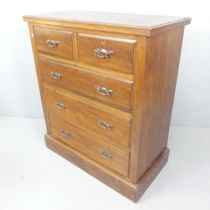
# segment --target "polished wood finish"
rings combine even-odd
[[[127,73],[132,73],[133,69],[134,51],[136,40],[132,40],[109,37],[89,34],[79,33],[78,36],[78,56],[79,62],[93,65],[122,72]],[[114,52],[113,53],[109,58],[103,58],[97,57],[94,52],[97,48],[108,50],[110,49]]]
[[[132,144],[132,151],[139,151],[131,154],[131,161],[130,176],[137,182],[147,168],[149,168],[154,160],[162,150],[166,147],[167,143],[170,121],[177,76],[184,28],[183,27],[177,28],[161,35],[152,37],[148,40],[141,39],[139,42],[144,48],[146,44],[146,51],[141,53],[142,57],[141,63],[137,64],[143,70],[140,72],[136,72],[138,78],[140,77],[144,79],[140,85],[134,89],[134,96],[137,101],[141,101],[144,103],[138,104],[139,103],[134,104],[134,112],[139,113],[134,116],[133,121]],[[141,138],[141,142],[137,140]],[[137,128],[139,132],[136,132]]]
[[[107,144],[102,140],[98,137],[87,131],[73,125],[74,124],[67,123],[61,118],[55,116],[57,115],[49,115],[49,119],[51,127],[52,137],[54,137],[61,140],[66,144],[74,148],[82,153],[88,157],[91,158],[97,162],[125,176],[127,176],[128,172],[129,154],[129,152],[125,150],[120,149],[117,147],[110,144]],[[106,151],[110,156],[110,158],[103,157],[100,153],[104,151]],[[67,136],[65,136],[62,132],[62,131],[69,132]]]
[[[136,202],[165,164],[168,158],[167,140],[177,76],[183,36],[184,26],[190,22],[190,18],[163,17],[138,15],[125,15],[104,13],[100,14],[92,12],[67,12],[34,16],[25,16],[24,20],[28,21],[40,89],[48,132],[45,136],[47,146],[125,196]],[[48,40],[55,40],[60,43],[55,47],[56,42],[45,42]]]
[[[72,93],[71,94],[63,91],[57,88],[45,86],[43,92],[45,103],[45,107],[50,111],[59,115],[63,119],[88,130],[103,138],[108,141],[118,142],[119,143],[127,146],[129,143],[129,139],[130,123],[131,117],[129,113],[123,113],[122,111],[113,109],[108,109],[109,107],[105,105],[97,103],[92,103],[92,101],[76,95]],[[109,130],[101,128],[97,123],[98,119],[108,123],[112,125],[112,129]],[[60,102],[66,107],[62,109],[57,108],[56,103],[56,102]]]
[[[131,108],[131,101],[132,89],[133,81],[128,80],[116,77],[113,77],[109,75],[103,74],[90,70],[76,66],[70,65],[63,63],[54,61],[49,59],[39,58],[39,67],[42,81],[58,87],[65,88],[63,89],[74,91],[94,98],[95,99],[117,106],[123,109],[130,110]],[[111,96],[102,95],[96,91],[98,86],[107,88],[112,90]],[[63,75],[60,80],[53,79],[50,74],[55,71]]]
[[[73,36],[72,32],[68,31],[56,30],[51,28],[35,27],[34,28],[34,33],[36,45],[37,46],[38,52],[42,52],[56,56],[63,58],[69,59],[73,59]],[[56,47],[52,47],[47,44],[47,40],[58,41],[58,45]]]
[[[169,150],[165,149],[154,162],[153,164],[146,172],[141,178],[137,184],[133,183],[119,175],[111,171],[94,161],[90,159],[86,156],[70,147],[67,146],[49,135],[45,135],[45,138],[47,147],[54,151],[66,159],[70,161],[90,174],[107,185],[111,187],[123,195],[135,202],[137,202],[154,179],[166,163],[168,159]]]
[[[54,26],[58,25],[61,26],[73,28],[92,30],[96,30],[106,32],[115,32],[125,34],[132,34],[144,36],[151,36],[159,34],[168,31],[173,28],[177,27],[181,27],[191,22],[191,18],[187,17],[184,18],[178,17],[161,16],[136,14],[131,14],[109,13],[105,12],[73,11],[69,11],[71,12],[65,11],[67,12],[59,12],[44,14],[35,15],[35,16],[31,15],[25,16],[24,19],[29,22],[33,23],[46,24]]]

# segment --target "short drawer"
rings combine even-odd
[[[34,27],[34,34],[36,46],[38,51],[44,53],[49,54],[54,56],[72,60],[73,58],[73,33],[69,31],[59,30],[49,28],[39,27]]]
[[[56,116],[49,113],[49,118],[51,131],[51,135],[56,138],[60,140],[66,144],[74,148],[78,151],[82,153],[97,162],[98,162],[106,167],[111,169],[127,177],[128,172],[129,152],[107,144],[97,137],[88,132],[73,125],[65,122],[61,119]]]
[[[46,85],[44,85],[43,91],[44,101],[46,108],[50,111],[62,117],[62,119],[92,132],[96,135],[104,139],[104,140],[112,142],[116,144],[120,144],[128,146],[129,142],[129,134],[131,117],[129,113],[118,110],[108,106],[97,103],[89,99],[86,99],[75,94],[71,93]]]
[[[132,73],[133,69],[134,53],[134,51],[136,40],[132,40],[112,37],[95,35],[91,34],[78,33],[78,56],[79,62],[84,63],[90,64],[96,66],[121,72],[128,73]]]
[[[131,103],[132,81],[117,78],[108,76],[103,74],[93,73],[93,71],[82,69],[78,67],[68,65],[46,60],[39,58],[39,67],[42,81],[44,81],[48,83],[68,90],[72,90],[85,95],[92,97],[101,101],[110,103],[129,110],[131,107]]]

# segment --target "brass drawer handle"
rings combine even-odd
[[[97,122],[96,122],[98,126],[102,128],[107,130],[111,130],[113,126],[111,125],[113,124],[110,124],[101,120],[97,120]]]
[[[67,137],[71,136],[71,133],[63,129],[61,129],[60,132],[61,135],[65,137]]]
[[[62,102],[56,101],[55,103],[57,108],[60,109],[65,109],[66,107]]]
[[[54,48],[58,47],[58,46],[60,42],[56,40],[47,40],[46,42],[49,47]]]
[[[105,150],[101,150],[100,152],[100,156],[105,159],[109,160],[113,159],[112,158],[111,154],[107,151]]]
[[[102,48],[96,48],[95,50],[94,48],[94,53],[97,57],[105,59],[106,58],[110,58],[112,56],[113,52],[114,51]]]
[[[61,80],[63,76],[63,74],[58,72],[50,72],[51,79],[52,78],[56,80]]]
[[[96,89],[98,93],[104,96],[111,96],[111,95],[113,92],[114,91],[105,87],[97,86]]]

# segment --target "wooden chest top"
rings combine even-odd
[[[76,27],[80,27],[88,29],[94,29],[108,31],[126,33],[141,35],[150,36],[160,32],[166,29],[171,26],[177,26],[189,24],[192,18],[184,17],[160,16],[151,15],[133,14],[124,14],[116,13],[84,11],[66,11],[64,12],[60,12],[41,14],[36,15],[24,16],[25,20],[29,22],[33,22],[35,20],[39,19],[40,22],[53,21],[57,21],[59,25]]]

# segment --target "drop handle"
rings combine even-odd
[[[61,129],[60,132],[61,135],[65,137],[67,137],[71,136],[71,133],[63,129]]]
[[[59,109],[65,109],[66,107],[62,102],[56,101],[55,104],[58,110]]]
[[[97,86],[96,89],[97,93],[101,94],[99,95],[107,96],[111,96],[113,92],[113,90],[105,87],[99,86]]]
[[[53,71],[49,73],[51,74],[50,75],[52,79],[57,80],[61,80],[63,78],[63,74],[58,72]]]
[[[109,160],[113,159],[112,158],[111,154],[107,151],[105,150],[101,150],[100,152],[100,156],[105,159]]]
[[[96,48],[95,50],[94,48],[94,53],[97,57],[105,59],[106,58],[111,58],[111,57],[113,54],[114,53],[113,50],[110,50],[102,48]]]
[[[104,129],[108,130],[112,130],[113,127],[112,124],[106,122],[101,120],[97,120],[96,123],[98,126]]]
[[[50,39],[46,41],[47,45],[52,48],[54,48],[58,47],[58,46],[60,42],[56,40],[52,40]]]

